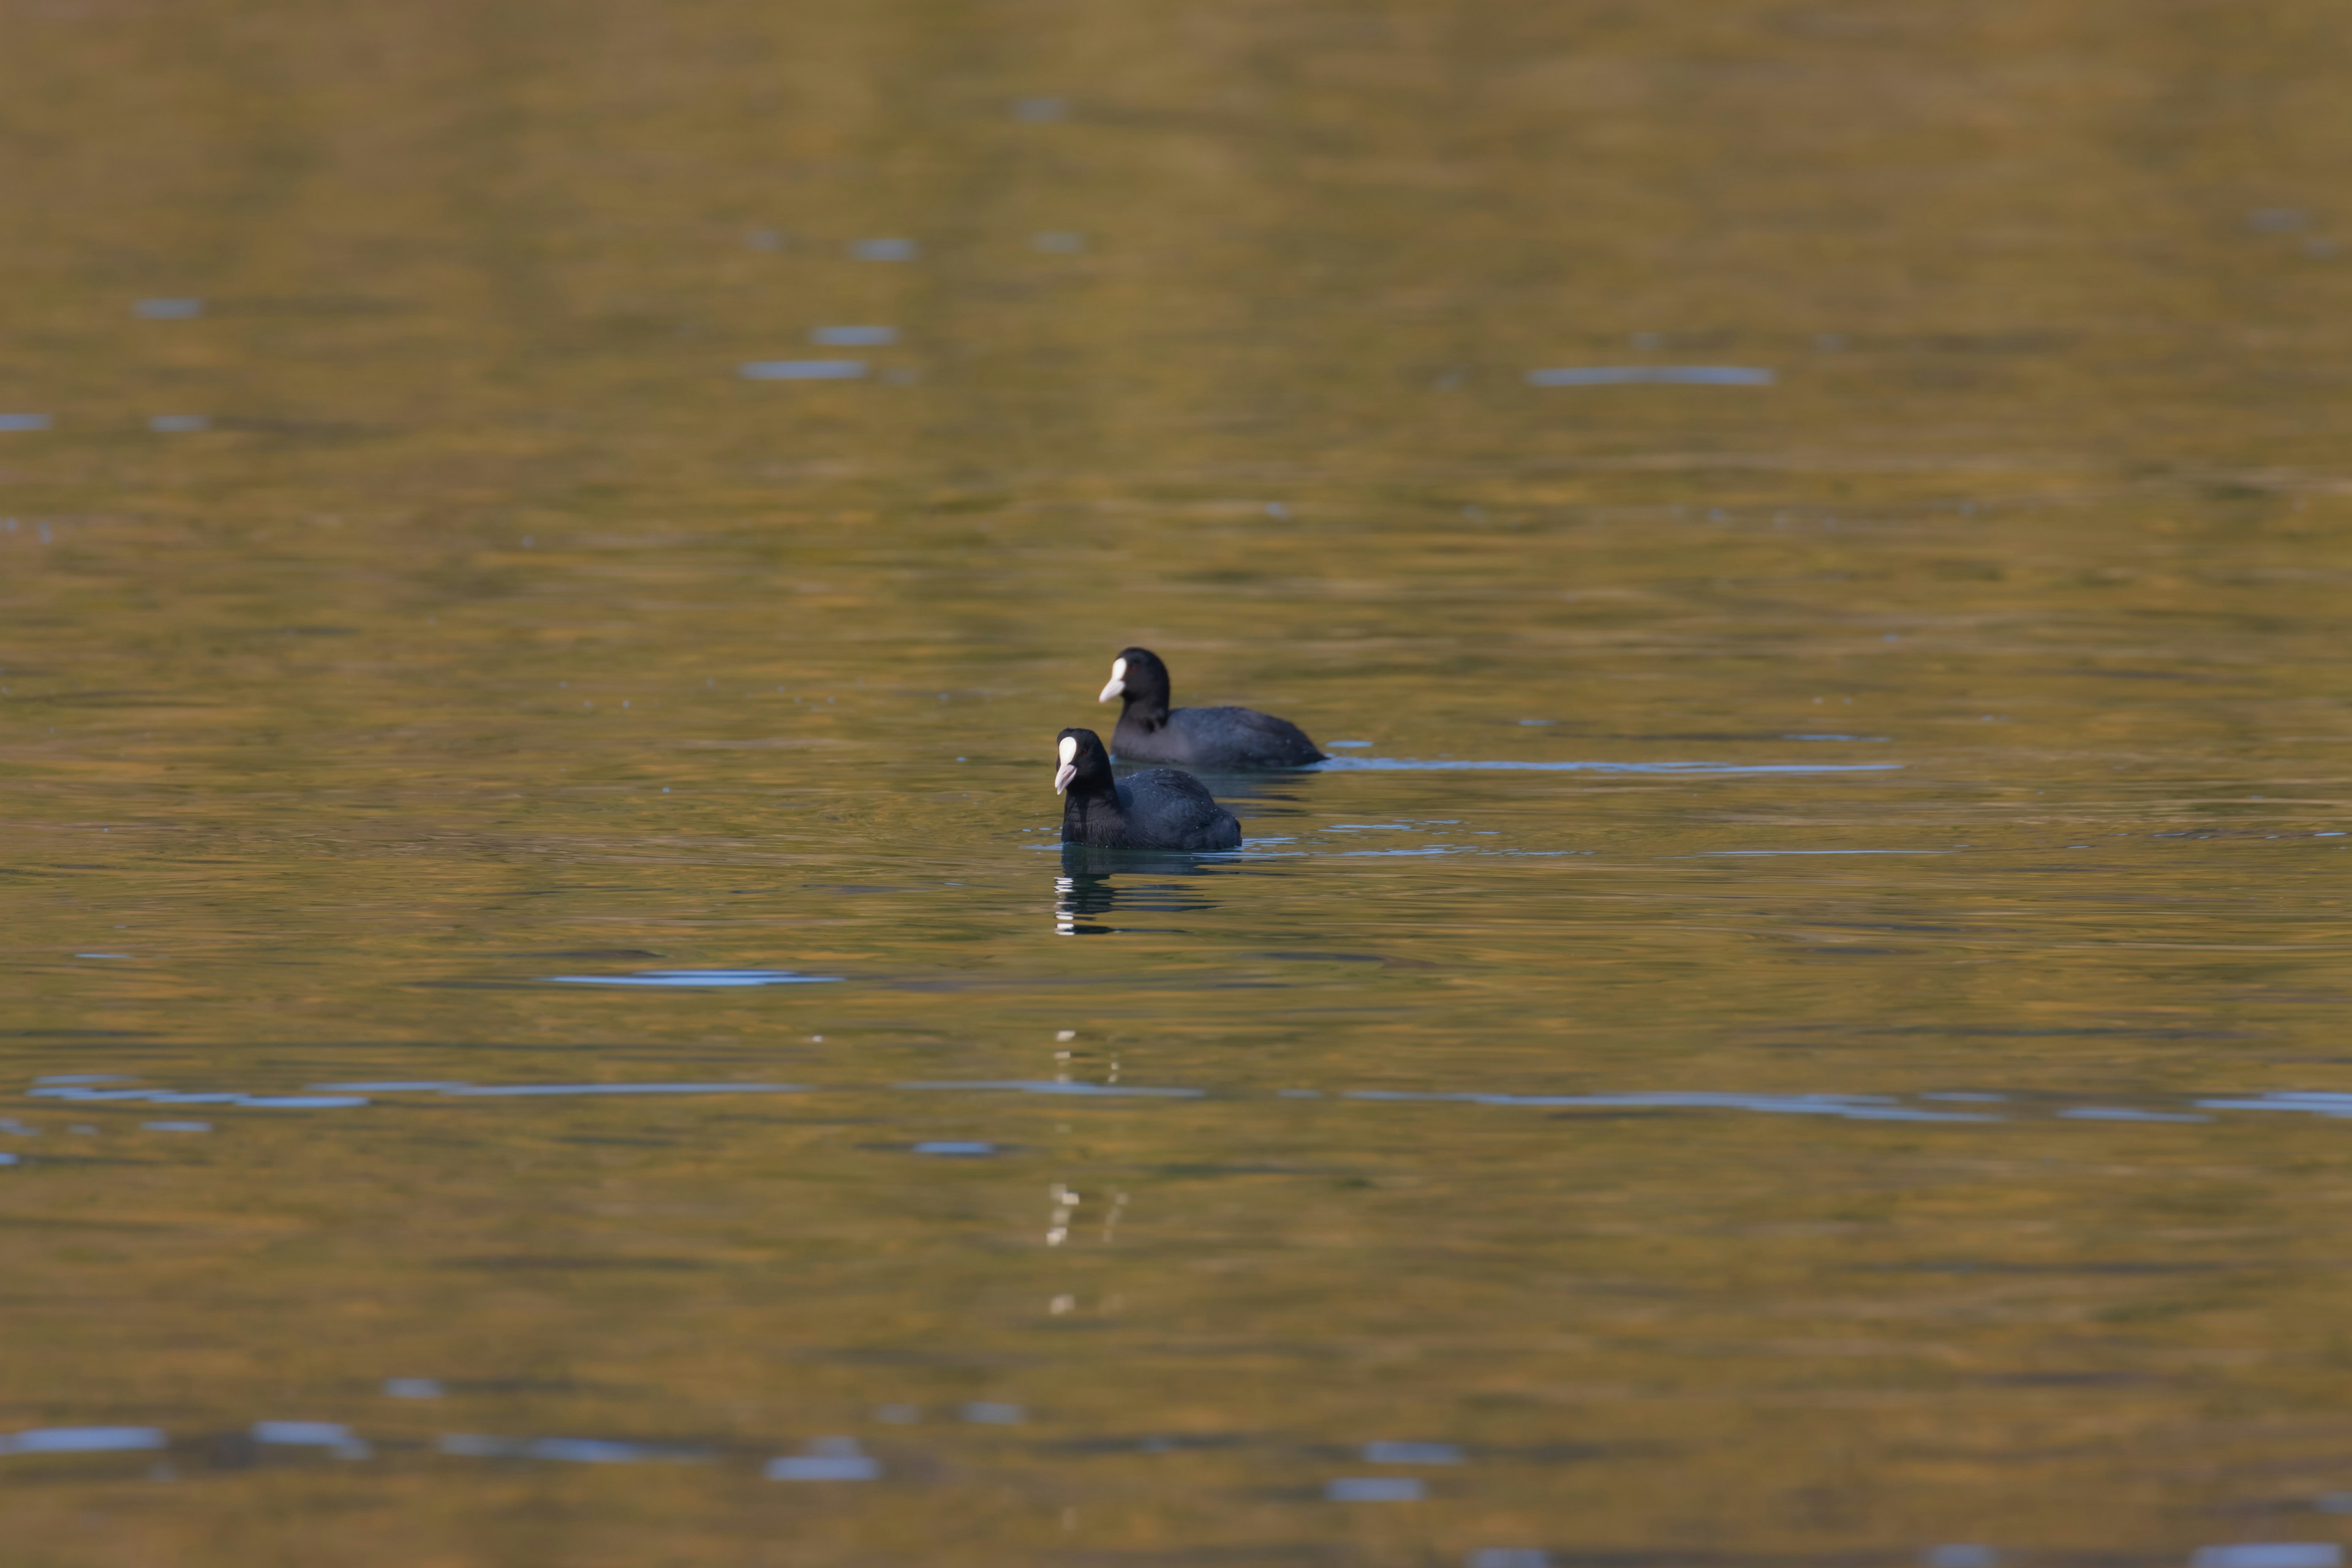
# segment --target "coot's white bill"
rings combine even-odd
[[[1057,795],[1063,795],[1076,773],[1076,757],[1078,743],[1074,738],[1065,737],[1060,740],[1058,748],[1059,764],[1055,778],[1055,790]]]
[[[1126,658],[1119,658],[1114,661],[1110,679],[1098,696],[1098,702],[1107,702],[1123,694],[1128,664]]]

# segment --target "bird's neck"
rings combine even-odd
[[[1087,838],[1089,827],[1118,829],[1123,827],[1123,815],[1114,788],[1083,792],[1074,787],[1066,797],[1064,823],[1066,837]]]

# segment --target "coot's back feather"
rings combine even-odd
[[[1168,710],[1164,723],[1154,731],[1124,713],[1114,732],[1113,748],[1119,760],[1176,763],[1211,769],[1255,770],[1302,767],[1325,760],[1325,756],[1299,727],[1276,716],[1242,707],[1222,706],[1208,708],[1178,708]]]
[[[1171,847],[1190,849],[1231,849],[1239,847],[1242,837],[1238,822],[1195,777],[1178,769],[1162,767],[1134,773],[1120,781],[1117,793],[1131,841],[1140,829],[1150,843],[1129,842],[1129,847]]]

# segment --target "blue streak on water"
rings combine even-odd
[[[2194,1114],[2149,1111],[2130,1108],[2101,1106],[2080,1106],[2059,1110],[2060,1119],[2122,1122],[2200,1123],[2210,1121],[2210,1118]]]
[[[815,1456],[782,1457],[771,1461],[764,1471],[767,1479],[810,1482],[848,1482],[877,1479],[881,1472],[879,1462],[866,1456]]]
[[[902,1082],[896,1086],[899,1089],[926,1091],[940,1090],[1004,1091],[1034,1094],[1092,1097],[1171,1098],[1201,1098],[1207,1092],[1200,1089],[1109,1085],[1049,1080],[925,1080]]]
[[[2000,1553],[1990,1546],[1974,1543],[1944,1543],[1932,1546],[1922,1552],[1919,1561],[1923,1568],[1996,1568]]]
[[[51,416],[46,414],[27,413],[0,413],[0,431],[44,431],[51,428]]]
[[[919,247],[914,240],[898,237],[879,237],[857,241],[851,247],[851,254],[857,259],[890,261],[910,261],[919,255]]]
[[[776,985],[839,983],[845,976],[801,973],[794,971],[754,970],[676,970],[648,971],[625,975],[558,975],[539,977],[542,983],[625,987],[691,989],[728,989]]]
[[[882,1470],[879,1462],[861,1451],[855,1438],[822,1437],[810,1442],[802,1455],[772,1459],[763,1470],[767,1479],[814,1482],[844,1482],[878,1479]]]
[[[930,1141],[913,1144],[912,1152],[931,1156],[971,1158],[991,1156],[996,1152],[996,1145],[991,1142],[969,1141]]]
[[[1825,1094],[1778,1095],[1691,1091],[1588,1095],[1531,1095],[1486,1092],[1427,1092],[1391,1090],[1348,1090],[1341,1097],[1353,1100],[1440,1102],[1550,1109],[1665,1109],[1741,1110],[1775,1114],[1826,1115],[1852,1120],[1950,1122],[1990,1122],[2002,1118],[1977,1113],[1925,1110],[1900,1106],[1882,1097]]]
[[[1410,1478],[1381,1477],[1378,1478],[1347,1478],[1331,1480],[1325,1488],[1325,1499],[1335,1501],[1409,1501],[1421,1500],[1425,1494],[1425,1486],[1419,1479]]]
[[[866,362],[852,360],[780,360],[773,361],[746,362],[740,366],[740,374],[746,379],[769,381],[784,380],[842,380],[863,378],[867,373]]]
[[[182,320],[197,318],[204,313],[205,302],[199,298],[151,298],[139,300],[134,307],[136,314],[142,319],[155,320]]]
[[[353,1436],[348,1426],[340,1424],[310,1421],[264,1420],[254,1423],[249,1434],[256,1442],[274,1445],[330,1447],[351,1442]]]
[[[2201,1109],[2298,1112],[2340,1118],[2352,1118],[2352,1093],[2327,1091],[2279,1091],[2253,1098],[2237,1099],[2201,1099],[2192,1102]]]
[[[248,1433],[253,1441],[260,1445],[321,1447],[340,1458],[352,1460],[364,1459],[372,1456],[371,1445],[354,1436],[348,1427],[340,1424],[311,1421],[263,1420],[255,1423]]]
[[[1530,370],[1527,374],[1528,384],[1538,386],[1578,386],[1647,384],[1768,385],[1777,380],[1773,370],[1754,367],[1636,365],[1631,366],[1562,367]]]
[[[1901,771],[1903,763],[1795,763],[1753,764],[1690,761],[1636,763],[1579,761],[1550,762],[1355,757],[1329,757],[1304,771],[1525,771],[1625,774],[1705,775],[1802,775]]]
[[[1771,858],[1832,856],[1905,855],[1944,855],[1959,852],[1951,848],[1920,849],[1906,848],[1898,849],[1853,848],[1849,849],[1739,849],[1696,852],[1690,855],[1660,858]]]
[[[814,328],[810,334],[812,342],[824,347],[876,347],[894,344],[898,340],[897,328],[878,325],[832,325]]]
[[[190,433],[203,432],[210,428],[211,421],[207,416],[183,414],[179,415],[161,415],[151,416],[147,422],[150,431],[160,434]]]
[[[436,1445],[443,1453],[469,1458],[526,1458],[576,1463],[604,1464],[639,1462],[700,1462],[709,1457],[705,1450],[614,1440],[567,1437],[519,1438],[463,1434],[443,1436]]]
[[[457,1098],[502,1098],[566,1096],[760,1094],[807,1092],[809,1085],[767,1082],[651,1082],[483,1085],[436,1080],[388,1080],[356,1084],[334,1083],[308,1086],[313,1092],[299,1094],[248,1094],[235,1092],[193,1092],[136,1089],[92,1089],[66,1085],[39,1086],[27,1089],[28,1096],[59,1099],[79,1103],[131,1103],[173,1105],[218,1105],[262,1109],[343,1109],[369,1105],[365,1093],[428,1093]]]
[[[546,1099],[573,1097],[713,1096],[869,1091],[866,1084],[817,1085],[758,1081],[480,1084],[452,1080],[366,1080],[317,1084],[299,1095],[97,1087],[40,1079],[25,1093],[74,1103],[204,1105],[276,1109],[339,1109],[369,1106],[367,1095],[417,1094],[454,1099]],[[1272,1100],[1341,1099],[1370,1102],[1414,1102],[1562,1110],[1732,1110],[1770,1114],[1827,1116],[1856,1121],[1980,1123],[2005,1121],[2001,1115],[1918,1109],[1882,1095],[1820,1093],[1779,1094],[1704,1090],[1559,1094],[1472,1090],[1345,1089],[1331,1091],[1293,1085],[1262,1097]],[[899,1091],[977,1091],[1098,1099],[1201,1099],[1213,1092],[1202,1088],[1026,1079],[905,1080],[887,1087]],[[2285,1111],[2352,1121],[2352,1091],[2296,1090],[2192,1100],[2197,1110]],[[2188,1110],[2165,1110],[2093,1104],[2060,1109],[2056,1119],[2083,1122],[2206,1124],[2212,1119]],[[1001,1152],[1000,1146],[984,1141],[939,1140],[909,1144],[912,1152],[934,1156],[982,1157]],[[1914,1097],[1925,1102],[2001,1104],[2005,1096],[1979,1091],[1931,1091]],[[150,1122],[158,1131],[210,1131],[207,1122]],[[0,1154],[0,1165],[21,1163],[14,1154]],[[33,1130],[8,1124],[0,1130],[30,1133]]]
[[[75,1084],[44,1081],[26,1090],[28,1097],[58,1099],[80,1103],[135,1103],[163,1105],[219,1105],[261,1109],[337,1109],[367,1105],[366,1099],[345,1094],[310,1094],[289,1095],[249,1094],[232,1091],[179,1091],[141,1089],[96,1089]]]
[[[809,1086],[780,1083],[673,1083],[563,1084],[483,1086],[461,1085],[439,1090],[446,1096],[462,1098],[513,1098],[577,1096],[691,1095],[806,1092]]]
[[[66,1087],[40,1087],[28,1091],[31,1096],[63,1099],[79,1102],[132,1102],[160,1104],[235,1104],[245,1097],[234,1091],[179,1091],[131,1089],[80,1089]]]
[[[1371,1441],[1363,1446],[1362,1458],[1366,1463],[1405,1465],[1459,1465],[1465,1461],[1461,1447],[1450,1444],[1417,1441]]]
[[[37,1428],[0,1435],[0,1455],[108,1452],[158,1449],[167,1447],[168,1437],[160,1428],[127,1426]]]
[[[1025,1420],[1026,1412],[1022,1405],[1002,1402],[978,1401],[965,1404],[961,1410],[962,1418],[969,1423],[986,1425],[1017,1425]]]
[[[2332,1542],[2249,1542],[2200,1547],[2190,1560],[2191,1568],[2340,1568],[2343,1559],[2341,1547]]]

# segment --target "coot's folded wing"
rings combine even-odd
[[[1238,823],[1195,778],[1177,769],[1160,768],[1131,774],[1118,788],[1130,847],[1185,849],[1223,849],[1238,847],[1241,837]]]
[[[1305,732],[1291,721],[1259,710],[1240,707],[1177,709],[1171,713],[1171,726],[1183,729],[1190,753],[1202,766],[1301,767],[1324,759],[1324,755]]]

